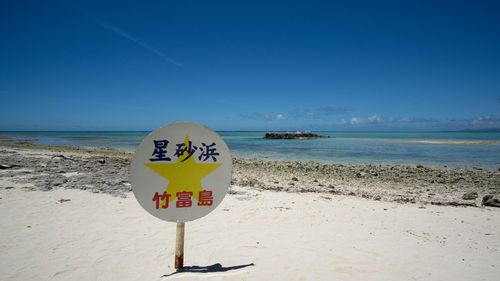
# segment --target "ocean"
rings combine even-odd
[[[315,132],[321,135],[329,135],[329,139],[299,140],[268,140],[263,138],[265,131],[220,131],[219,133],[226,142],[230,149],[233,157],[248,158],[256,158],[268,160],[313,161],[325,163],[390,165],[421,165],[435,167],[441,167],[446,166],[450,168],[460,167],[465,168],[481,167],[485,169],[496,170],[500,167],[500,132]],[[0,132],[4,136],[16,139],[29,139],[38,144],[47,145],[88,146],[121,148],[133,151],[150,132],[103,131],[89,132],[47,132]],[[485,142],[482,144],[465,144],[461,141],[477,143]]]

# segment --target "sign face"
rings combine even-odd
[[[228,147],[219,135],[205,126],[191,122],[177,122],[168,124],[150,133],[142,142],[136,151],[132,161],[130,179],[135,197],[142,207],[151,214],[163,220],[174,222],[185,222],[194,220],[204,216],[216,208],[222,201],[225,196],[231,182],[232,160]]]

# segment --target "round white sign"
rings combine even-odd
[[[231,181],[232,161],[229,149],[221,137],[214,131],[200,124],[191,122],[178,122],[168,124],[150,133],[142,142],[136,151],[132,161],[130,179],[135,197],[142,207],[151,214],[163,220],[174,222],[185,222],[194,220],[204,216],[212,211],[221,203],[227,192]]]

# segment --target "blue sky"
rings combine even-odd
[[[217,130],[446,130],[500,128],[500,5],[495,1],[149,1],[3,1],[0,5],[0,130],[150,130],[174,121],[196,121]]]

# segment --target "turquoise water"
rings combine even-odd
[[[500,133],[496,132],[318,132],[318,134],[331,136],[329,139],[303,140],[269,140],[263,139],[265,132],[258,132],[224,131],[219,133],[229,146],[233,157],[256,158],[273,160],[314,161],[325,163],[393,165],[414,165],[419,164],[435,167],[463,167],[467,168],[478,167],[494,170],[500,168],[500,144],[470,145],[457,144],[415,143],[416,140],[491,141],[500,141]],[[92,146],[120,148],[134,150],[149,132],[4,132],[3,135],[19,139],[37,139],[36,143],[47,145]]]

